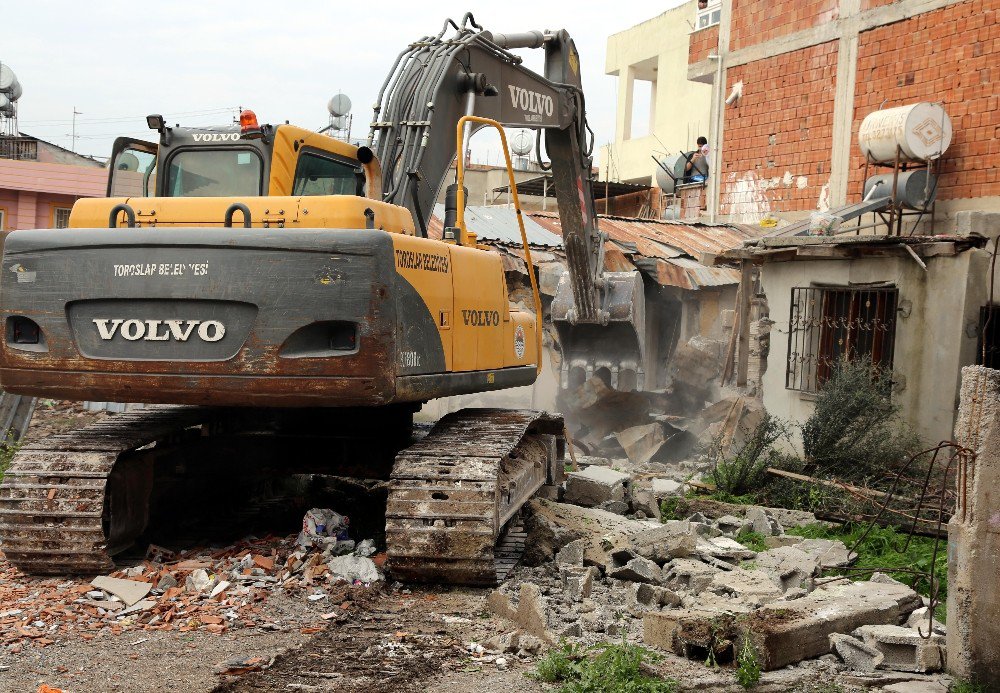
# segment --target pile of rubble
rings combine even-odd
[[[161,630],[223,632],[236,627],[282,628],[262,615],[261,604],[273,590],[302,593],[311,601],[329,600],[332,608],[346,608],[349,591],[335,589],[344,585],[369,585],[381,581],[385,554],[376,554],[372,540],[356,542],[347,538],[347,518],[326,509],[309,510],[299,536],[254,538],[214,552],[196,551],[176,553],[151,545],[146,559],[131,567],[86,582],[61,579],[27,579],[10,565],[0,572],[0,644],[12,653],[19,653],[26,643],[43,648],[54,643],[60,637],[75,635],[88,641],[105,629],[116,635],[129,630]],[[323,627],[321,622],[302,628],[302,633],[317,632]],[[336,610],[322,616],[324,620],[338,616]]]
[[[536,565],[521,571],[519,582],[502,586],[489,597],[492,611],[515,622],[519,630],[550,644],[565,638],[594,643],[612,637],[642,638],[645,643],[690,659],[725,664],[736,659],[740,647],[749,641],[763,670],[777,669],[808,660],[803,666],[823,666],[834,672],[939,672],[944,662],[944,627],[930,619],[926,600],[905,585],[877,572],[867,581],[854,582],[833,573],[857,560],[842,542],[787,535],[783,527],[817,522],[812,513],[751,507],[741,513],[710,518],[698,513],[684,520],[633,519],[598,508],[536,499],[530,506],[529,562]],[[753,552],[734,538],[747,529],[763,535],[767,550]],[[604,486],[596,503],[610,486],[615,502],[627,503],[618,481]],[[618,473],[590,468],[590,479]],[[565,498],[580,498],[571,483],[567,483]]]
[[[566,413],[572,439],[577,448],[586,453],[583,460],[606,464],[610,460],[627,459],[630,463],[650,472],[674,471],[689,476],[709,471],[710,463],[705,453],[710,446],[722,443],[726,448],[740,444],[745,433],[754,429],[763,418],[764,411],[757,400],[739,395],[721,396],[711,384],[718,378],[724,343],[696,336],[677,348],[673,358],[670,386],[661,391],[624,392],[611,389],[600,377],[595,376],[586,381],[560,404]]]

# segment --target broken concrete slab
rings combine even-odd
[[[587,542],[581,539],[570,542],[561,548],[555,555],[555,561],[558,566],[583,566],[584,554]]]
[[[840,568],[848,566],[857,559],[857,554],[850,552],[844,543],[838,540],[820,539],[806,539],[795,544],[796,548],[817,558],[822,569]]]
[[[868,646],[863,641],[842,633],[832,633],[829,637],[831,647],[850,668],[856,671],[867,673],[874,673],[878,666],[883,662],[884,656],[878,649]]]
[[[658,565],[654,562],[640,556],[632,559],[625,565],[609,571],[608,575],[614,578],[627,581],[647,583],[657,585],[661,583],[662,579],[661,571]]]
[[[688,526],[686,532],[680,532],[677,527],[666,525],[640,532],[633,536],[631,540],[630,549],[636,554],[653,561],[661,565],[675,558],[690,556],[695,553],[698,541],[695,535],[689,532],[692,528]]]
[[[808,595],[790,602],[781,602],[765,606],[752,614],[749,623],[749,631],[761,656],[765,670],[775,669],[829,652],[829,635],[833,633],[848,633],[865,624],[896,624],[904,621],[910,612],[921,605],[920,595],[904,585],[857,582],[823,585]]]
[[[631,427],[617,432],[615,436],[619,443],[625,451],[630,461],[639,464],[645,464],[656,454],[667,440],[667,436],[661,423],[654,422],[648,424]]]
[[[711,585],[714,577],[720,570],[701,561],[692,559],[680,558],[671,561],[668,565],[664,566],[663,575],[663,580],[666,586],[676,590],[683,590],[696,595]]]
[[[494,613],[513,622],[528,633],[549,644],[554,644],[557,640],[556,636],[549,631],[545,598],[541,594],[538,585],[529,582],[521,583],[517,607],[513,606],[508,595],[499,590],[492,591],[487,599],[488,606]]]
[[[880,689],[885,693],[948,693],[949,687],[943,683],[938,681],[908,681],[888,685]]]
[[[660,510],[658,502],[649,483],[636,484],[634,483],[632,488],[631,501],[631,508],[633,512],[643,512],[647,517],[659,519],[660,515]]]
[[[797,588],[812,589],[813,578],[820,573],[820,564],[816,557],[801,550],[796,546],[788,546],[768,550],[757,554],[754,561],[758,569],[771,573],[779,582],[783,590]]]
[[[806,540],[802,537],[785,534],[787,535],[782,535],[767,537],[764,538],[764,544],[769,549],[778,548],[784,546],[796,546]]]
[[[746,520],[751,523],[753,531],[764,536],[774,536],[784,534],[784,529],[768,510],[759,506],[752,506],[747,509],[746,516]]]
[[[637,607],[658,609],[662,607],[675,607],[681,605],[681,597],[675,592],[667,588],[643,583],[633,583],[628,590],[628,604],[635,612]]]
[[[733,539],[723,536],[711,537],[700,537],[696,546],[696,551],[704,557],[710,557],[734,563],[743,560],[750,560],[756,556],[756,552],[752,551]]]
[[[935,633],[941,635],[946,635],[947,631],[946,626],[935,619],[929,619],[929,607],[922,607],[912,612],[907,620],[906,625],[912,629],[921,631],[926,635],[929,629]]]
[[[713,593],[743,602],[754,607],[758,607],[782,597],[783,589],[773,577],[765,571],[751,570],[737,568],[730,571],[721,571],[715,574],[706,590]]]
[[[352,584],[356,579],[366,585],[383,579],[372,559],[350,555],[336,557],[328,561],[327,565],[333,578],[342,579]]]
[[[141,600],[149,593],[153,586],[149,583],[104,576],[98,576],[93,579],[90,584],[95,587],[110,593],[118,597],[128,606],[132,606]]]
[[[928,640],[911,628],[891,625],[866,625],[857,629],[856,634],[861,636],[867,646],[877,649],[885,656],[880,668],[906,672],[925,673],[942,670],[944,663],[944,651],[945,637],[932,634]]]
[[[587,507],[594,507],[609,501],[624,501],[626,497],[626,485],[630,479],[628,474],[604,467],[593,466],[581,471],[572,472],[567,475],[564,502]]]
[[[672,496],[680,496],[684,494],[685,484],[671,479],[655,478],[652,481],[652,491],[655,498],[659,500]]]
[[[118,612],[118,616],[125,616],[147,610],[151,609],[157,606],[157,601],[148,599],[143,599],[130,606]]]
[[[766,604],[746,615],[724,622],[716,611],[704,615],[688,614],[680,625],[681,635],[676,633],[678,618],[666,612],[650,612],[644,616],[644,633],[651,634],[647,644],[677,651],[674,645],[677,641],[688,644],[687,654],[698,654],[696,643],[727,641],[731,643],[748,636],[755,646],[762,668],[768,671],[826,654],[830,651],[829,635],[836,633],[848,633],[865,624],[895,624],[905,620],[906,616],[921,604],[920,596],[906,586],[865,582],[823,585],[810,594],[790,602],[779,601]]]

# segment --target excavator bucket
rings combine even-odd
[[[604,284],[602,291],[602,314],[607,316],[607,323],[585,323],[577,320],[572,283],[568,274],[563,274],[551,307],[551,315],[559,337],[563,356],[561,366],[560,381],[562,389],[574,389],[595,375],[599,376],[613,389],[624,391],[644,389],[646,341],[645,314],[645,301],[642,278],[638,271],[626,272],[605,272],[602,276]]]

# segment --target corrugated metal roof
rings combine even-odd
[[[657,266],[656,281],[662,285],[673,286],[695,290],[706,287],[731,285],[740,283],[740,272],[735,269],[720,267],[708,267],[692,259],[686,258],[674,258],[666,260],[657,260]]]
[[[700,252],[717,253],[741,246],[744,240],[757,238],[760,234],[743,225],[720,224],[712,225],[699,223],[687,224],[682,222],[650,219],[637,219],[598,215],[599,228],[615,241],[634,244],[642,255],[665,258],[678,257],[684,254],[697,258]],[[529,212],[528,216],[553,233],[562,233],[558,215],[550,212]]]
[[[467,206],[465,213],[466,227],[477,235],[481,241],[490,241],[501,244],[521,245],[522,241],[516,214],[514,209],[503,206]],[[524,214],[525,231],[530,245],[556,248],[562,246],[562,237],[551,232],[532,219],[529,215]],[[444,204],[435,204],[434,213],[429,226],[429,232],[432,237],[440,237],[444,212]]]

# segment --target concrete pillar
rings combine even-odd
[[[976,458],[959,468],[956,512],[949,523],[948,566],[947,641],[948,671],[959,678],[974,681],[989,690],[1000,690],[1000,592],[997,588],[997,578],[1000,574],[1000,371],[980,366],[963,367],[959,413],[956,428],[956,439],[961,445],[976,451]]]
[[[617,141],[623,141],[631,139],[631,129],[633,109],[634,78],[635,72],[634,66],[628,66],[619,70],[618,95],[618,103],[620,107],[617,113]]]

